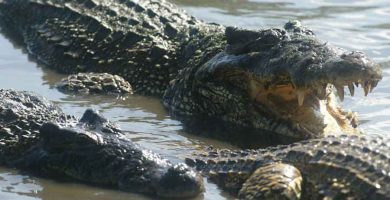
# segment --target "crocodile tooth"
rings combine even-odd
[[[371,84],[371,88],[370,92],[372,92],[375,87],[376,87],[379,81],[372,81]]]
[[[342,86],[336,86],[336,89],[340,100],[343,101],[344,101],[344,87]]]
[[[365,81],[364,84],[363,89],[364,87],[364,94],[366,97],[371,89],[371,83],[369,81]]]
[[[354,82],[355,86],[358,87],[359,87],[359,82]]]
[[[302,106],[304,101],[305,95],[305,91],[303,90],[297,90],[296,93],[298,100],[299,107],[300,106]]]
[[[354,85],[352,83],[348,83],[348,88],[350,92],[351,96],[354,96]]]

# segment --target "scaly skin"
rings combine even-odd
[[[115,75],[104,73],[79,73],[77,74],[73,74],[61,80],[56,86],[58,90],[68,93],[95,93],[116,94],[131,94],[133,93],[131,85],[121,77],[117,75]]]
[[[124,77],[132,86],[135,92],[139,93],[163,96],[163,102],[171,114],[184,121],[189,126],[204,127],[203,122],[207,126],[220,128],[224,132],[238,128],[239,132],[255,132],[263,137],[269,135],[285,141],[319,138],[335,132],[354,133],[357,122],[355,114],[341,109],[333,94],[336,90],[340,99],[344,99],[344,85],[354,94],[354,84],[361,85],[367,95],[382,78],[380,67],[361,52],[350,52],[330,45],[318,39],[312,31],[295,22],[289,22],[282,28],[275,28],[256,31],[240,29],[204,23],[186,14],[171,4],[160,0],[82,0],[1,0],[0,5],[0,24],[4,33],[16,42],[25,46],[30,54],[40,62],[64,72],[105,72]]]
[[[87,183],[118,188],[122,190],[169,198],[179,197],[184,198],[195,196],[203,191],[203,183],[201,178],[192,170],[183,164],[172,165],[170,162],[154,153],[140,148],[125,137],[117,127],[106,119],[92,110],[87,110],[78,122],[73,116],[67,116],[56,106],[42,97],[26,92],[19,92],[11,90],[0,90],[0,165],[14,167],[45,177],[61,179],[72,179]]]
[[[221,187],[234,193],[238,193],[240,199],[367,199],[390,199],[390,137],[377,135],[363,136],[354,136],[342,135],[338,137],[330,136],[325,138],[308,140],[288,145],[282,145],[265,149],[233,151],[227,150],[212,150],[200,155],[196,158],[187,158],[186,163],[207,175]]]

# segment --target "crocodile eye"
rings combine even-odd
[[[264,30],[259,31],[243,29],[239,29],[232,27],[227,27],[225,34],[227,38],[227,43],[226,52],[230,54],[235,54],[235,55],[251,53],[252,52],[265,52],[269,51],[271,47],[277,44],[288,37],[285,31],[281,29],[275,28]]]

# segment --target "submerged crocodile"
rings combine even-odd
[[[332,93],[337,93],[340,99],[344,99],[344,86],[348,86],[350,93],[354,94],[355,85],[363,88],[366,96],[382,78],[380,67],[363,53],[355,51],[349,52],[319,40],[311,30],[294,21],[287,23],[284,27],[259,30],[250,30],[205,23],[190,16],[163,0],[0,0],[0,24],[3,32],[16,43],[26,47],[29,54],[45,65],[67,73],[90,72],[106,72],[124,77],[132,86],[135,93],[160,96],[171,114],[184,121],[189,126],[206,123],[225,130],[239,128],[241,134],[254,131],[259,135],[267,135],[276,136],[280,139],[293,140],[322,137],[332,132],[342,131],[346,133],[354,132],[357,125],[355,113],[343,111]]]
[[[240,199],[300,199],[304,200],[313,199],[333,199],[390,200],[390,137],[386,136],[373,135],[369,136],[342,135],[338,137],[330,136],[319,139],[312,139],[289,145],[283,145],[257,150],[243,150],[239,151],[221,150],[211,150],[194,158],[186,158],[186,163],[209,176],[209,179],[215,182],[224,189],[237,194]]]
[[[65,180],[70,179],[92,184],[116,188],[127,191],[142,193],[159,197],[172,198],[180,197],[185,198],[196,196],[203,191],[203,185],[202,178],[184,164],[173,164],[154,153],[140,148],[124,136],[117,126],[111,123],[105,118],[92,110],[87,110],[79,121],[73,116],[66,115],[56,106],[47,100],[32,93],[0,89],[0,165],[21,169],[40,176]]]

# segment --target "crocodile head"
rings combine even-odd
[[[220,122],[240,127],[247,127],[258,132],[265,132],[297,140],[301,139],[318,137],[335,132],[354,132],[357,125],[357,120],[354,113],[344,111],[338,104],[337,95],[342,101],[344,97],[344,86],[348,87],[352,96],[356,85],[361,86],[367,96],[382,78],[380,66],[367,57],[364,53],[356,51],[350,52],[330,45],[318,39],[311,30],[301,26],[299,22],[293,21],[286,24],[283,29],[275,28],[257,31],[239,29],[228,27],[225,32],[227,43],[226,49],[200,66],[194,66],[184,70],[171,83],[165,94],[164,103],[173,114],[185,119],[196,118],[211,122]]]
[[[88,109],[77,123],[72,122],[65,127],[51,122],[43,124],[40,129],[41,142],[33,148],[13,165],[28,169],[45,176],[53,176],[61,178],[70,178],[84,182],[99,185],[114,187],[126,191],[141,193],[159,197],[170,198],[187,198],[196,196],[203,192],[203,180],[201,176],[184,164],[179,164],[173,165],[166,159],[148,150],[142,149],[125,137],[117,127],[95,111]]]

